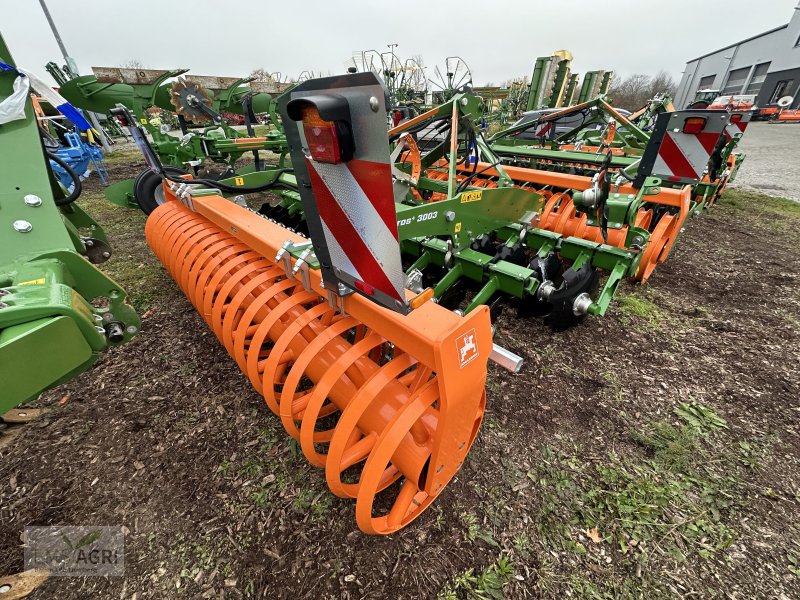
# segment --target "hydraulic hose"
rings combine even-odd
[[[286,172],[291,172],[292,168],[282,168],[276,170],[274,177],[269,181],[254,187],[245,187],[233,186],[211,179],[190,179],[192,180],[175,179],[165,174],[161,175],[166,179],[175,183],[185,183],[192,184],[199,183],[224,192],[241,194],[246,193],[255,193],[268,190],[280,184],[279,179],[282,174]]]
[[[74,182],[73,189],[69,196],[62,198],[56,198],[55,201],[56,206],[65,206],[72,203],[79,197],[82,192],[82,184],[80,178],[70,166],[63,160],[55,154],[47,152],[49,159],[54,161],[66,171]]]

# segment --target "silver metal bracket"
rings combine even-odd
[[[343,316],[348,316],[345,307],[345,298],[355,292],[339,282],[336,291],[329,289],[326,285],[326,293],[328,302],[331,307],[335,309]]]
[[[307,291],[311,291],[310,277],[309,272],[310,263],[316,263],[316,256],[314,255],[311,241],[295,244],[290,240],[286,240],[276,254],[275,261],[278,264],[282,263],[286,278],[297,281],[299,272],[299,280]],[[297,258],[293,266],[291,259],[293,256]]]

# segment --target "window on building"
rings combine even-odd
[[[750,71],[751,67],[747,66],[748,67],[739,68],[731,71],[728,75],[727,81],[724,88],[722,90],[722,95],[733,94],[740,94]]]
[[[770,104],[775,103],[781,98],[785,96],[792,96],[795,89],[795,82],[794,78],[789,80],[782,80],[778,81],[772,94],[769,101]]]
[[[767,75],[770,64],[769,62],[759,64],[756,66],[752,77],[746,89],[746,94],[758,94]]]
[[[715,78],[716,80],[716,75],[709,75],[701,78],[699,82],[697,90],[710,89],[714,84]]]

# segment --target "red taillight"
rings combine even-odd
[[[357,279],[354,280],[355,285],[359,290],[368,295],[372,296],[375,292],[375,288],[371,285],[367,283]]]
[[[702,117],[690,117],[685,120],[683,128],[683,133],[690,134],[697,134],[702,132],[706,123],[706,119]]]
[[[731,117],[730,122],[735,124],[741,122],[743,115],[741,114],[733,114]]]
[[[312,106],[306,106],[302,112],[302,119],[304,131],[309,150],[314,160],[326,163],[340,163],[342,159],[335,122],[326,121],[322,119],[316,108]]]

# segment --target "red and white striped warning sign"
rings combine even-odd
[[[726,126],[724,132],[727,141],[729,141],[737,135],[744,133],[752,118],[754,111],[732,111],[730,120]]]
[[[701,180],[728,121],[728,114],[720,114],[721,111],[683,111],[671,113],[662,129],[652,142],[659,144],[651,172],[655,175],[667,178],[672,181]]]
[[[296,123],[285,128],[308,229],[326,289],[333,295],[343,296],[352,291],[365,295],[380,306],[406,315],[412,308],[406,300],[405,275],[402,266],[392,175],[392,165],[386,131],[387,118],[385,89],[375,74],[370,72],[304,81],[283,97],[279,103],[284,123]]]
[[[306,161],[332,263],[340,272],[351,277],[360,290],[370,295],[377,290],[396,300],[405,302],[403,273],[400,257],[390,164],[356,159],[346,163],[332,164],[319,162],[307,157]]]
[[[555,125],[555,121],[547,121],[547,122],[537,125],[534,131],[533,136],[539,138],[544,137],[548,135],[553,129]]]

